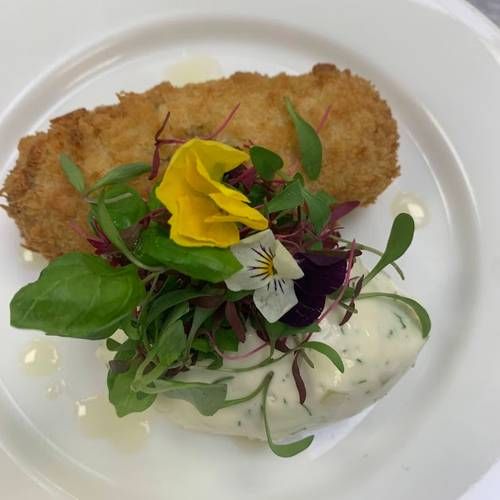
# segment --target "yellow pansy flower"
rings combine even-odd
[[[262,231],[268,227],[268,220],[258,211],[248,205],[249,199],[242,193],[222,183],[222,176],[249,159],[249,154],[219,142],[194,138],[179,147],[175,152],[160,184],[156,189],[156,196],[172,214],[169,223],[171,227],[170,238],[180,245],[195,247],[203,246],[228,247],[239,241],[239,232],[237,222],[257,230]]]

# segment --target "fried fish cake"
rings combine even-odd
[[[48,131],[23,138],[20,142],[17,163],[6,179],[3,191],[8,203],[7,212],[17,223],[26,247],[51,259],[70,251],[91,251],[83,235],[71,230],[71,224],[86,225],[88,205],[65,178],[59,165],[59,154],[66,153],[80,166],[89,185],[117,165],[132,162],[151,162],[154,149],[154,135],[169,110],[172,116],[163,135],[178,138],[211,135],[239,102],[239,110],[216,139],[237,146],[252,142],[275,151],[284,159],[288,174],[298,170],[298,146],[294,128],[284,103],[285,96],[289,97],[300,114],[314,126],[319,127],[327,109],[329,113],[319,132],[323,147],[323,167],[319,179],[308,184],[313,188],[327,190],[341,201],[357,200],[364,204],[372,203],[399,173],[397,157],[398,139],[397,126],[389,107],[371,83],[347,70],[341,71],[331,64],[316,64],[310,73],[294,76],[283,74],[270,77],[256,73],[238,72],[227,78],[175,88],[166,81],[143,93],[119,93],[117,104],[97,107],[93,110],[79,109],[52,120]],[[134,186],[145,196],[152,187],[146,175],[134,182]],[[162,150],[162,170],[174,148],[169,146]]]

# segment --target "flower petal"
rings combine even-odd
[[[294,289],[293,281],[281,279],[275,277],[266,287],[259,288],[254,293],[253,298],[257,309],[261,312],[265,319],[271,323],[278,321],[283,315],[295,306],[298,302]]]
[[[156,189],[155,193],[157,197],[166,207],[173,214],[177,208],[176,200],[182,196],[186,196],[195,195],[196,193],[183,175],[183,171],[194,167],[196,163],[196,158],[189,150],[185,149],[184,145],[177,149],[171,159],[168,167],[161,182]]]
[[[249,160],[249,155],[245,152],[220,142],[211,140],[203,140],[195,138],[190,141],[196,151],[196,153],[207,170],[209,176],[213,179],[220,181],[223,173],[227,173],[245,162]]]
[[[274,254],[275,239],[271,230],[266,230],[247,237],[231,247],[232,252],[243,267],[243,269],[239,271],[225,281],[228,288],[233,291],[246,290],[253,290],[267,286],[271,279],[271,275],[262,275],[258,268],[266,265],[267,260],[272,266],[272,261]]]
[[[222,178],[222,175],[219,176],[214,165],[212,168],[212,172],[216,177],[212,178],[206,165],[204,165],[197,155],[196,160],[192,165],[192,167],[186,170],[184,174],[188,182],[192,188],[201,193],[208,194],[218,192],[223,194],[230,198],[246,202],[249,202],[248,198],[242,193],[218,181]],[[223,165],[219,163],[220,173],[223,173]]]
[[[208,196],[222,209],[229,215],[216,215],[211,217],[209,221],[216,222],[239,222],[247,226],[257,230],[265,230],[268,226],[268,220],[257,210],[237,200],[228,197],[221,193],[213,193]]]
[[[214,224],[205,222],[203,218],[198,215],[202,213],[208,216],[218,214],[219,209],[210,199],[195,195],[193,196],[182,196],[177,199],[177,209],[169,221],[171,228],[171,238],[177,243],[184,246],[206,246],[227,247],[235,244],[239,238],[239,232],[236,224],[229,222],[222,222]]]
[[[304,274],[303,278],[295,282],[296,287],[301,289],[305,294],[320,295],[328,295],[332,293],[341,286],[344,280],[347,266],[347,259],[345,255],[333,256],[310,254],[297,254],[299,264]]]
[[[299,303],[281,317],[281,321],[291,326],[298,327],[303,327],[312,324],[321,314],[324,308],[326,300],[326,295],[314,295],[305,293],[295,285],[295,292]]]
[[[284,246],[280,241],[276,240],[275,249],[275,256],[273,262],[274,267],[279,277],[287,279],[298,279],[303,277],[304,273],[292,255]]]

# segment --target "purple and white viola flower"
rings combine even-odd
[[[254,290],[253,299],[256,306],[266,320],[272,323],[278,320],[298,303],[293,281],[301,278],[305,275],[294,258],[281,242],[277,240],[271,230],[265,230],[244,239],[230,248],[232,252],[244,268],[225,280],[228,289],[233,291]]]

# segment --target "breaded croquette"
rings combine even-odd
[[[254,73],[236,73],[228,78],[178,87],[165,82],[143,93],[119,93],[119,104],[98,107],[91,111],[80,109],[52,120],[48,131],[23,138],[20,142],[17,164],[6,179],[3,193],[8,202],[7,211],[20,228],[25,247],[52,258],[70,251],[91,251],[84,237],[71,229],[72,225],[86,226],[88,205],[66,179],[59,165],[59,155],[64,152],[80,166],[89,185],[115,166],[133,162],[151,162],[154,149],[154,136],[168,111],[172,115],[164,133],[166,137],[185,138],[210,135],[224,120],[232,109],[239,103],[238,111],[216,139],[238,147],[253,143],[276,151],[284,160],[288,174],[300,169],[297,138],[284,101],[285,96],[289,97],[298,112],[315,127],[321,126],[319,133],[323,146],[323,166],[319,180],[309,183],[313,188],[327,190],[340,201],[357,200],[364,204],[372,203],[399,173],[397,158],[398,131],[389,107],[370,82],[347,71],[341,71],[331,64],[317,64],[310,73],[294,76],[282,74],[270,77]],[[145,196],[152,187],[145,174],[132,184]],[[173,150],[172,145],[162,148],[161,175]]]

